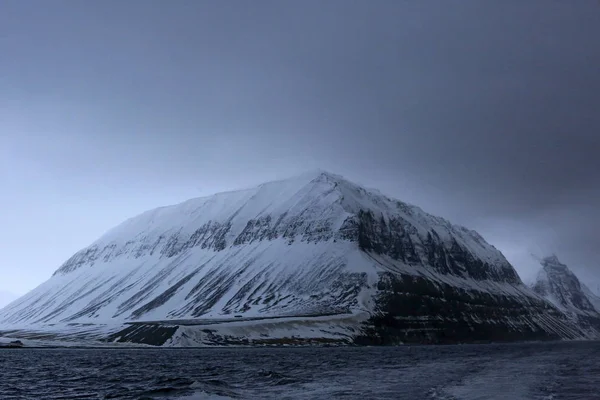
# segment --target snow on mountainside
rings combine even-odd
[[[581,283],[577,277],[565,264],[561,263],[557,256],[555,255],[540,260],[542,267],[538,274],[537,280],[532,286],[533,290],[546,299],[563,312],[577,325],[589,333],[590,336],[596,337],[598,329],[600,329],[600,299],[591,292],[586,286]]]
[[[582,291],[592,305],[595,309],[597,311],[600,313],[600,297],[593,292],[589,287],[582,283],[581,282],[581,287]]]
[[[0,312],[0,332],[59,332],[105,326],[115,340],[174,345],[214,342],[224,338],[256,341],[276,337],[305,337],[373,343],[395,343],[401,341],[434,342],[579,337],[582,333],[564,323],[562,314],[526,287],[503,255],[477,233],[426,213],[421,209],[365,189],[334,174],[318,171],[244,190],[222,193],[152,210],[124,222],[66,261],[48,281]]]
[[[545,258],[541,260],[542,269],[539,271],[537,279],[533,286],[534,290],[554,304],[557,307],[565,311],[580,314],[597,314],[597,311],[586,294],[582,285],[576,276],[566,265],[561,263],[556,255]]]

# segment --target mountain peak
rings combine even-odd
[[[268,185],[274,183],[292,181],[297,181],[299,180],[311,182],[312,181],[322,179],[326,179],[334,181],[349,181],[346,177],[321,168],[314,168],[292,175],[264,183],[258,186]]]
[[[552,255],[545,257],[541,260],[541,264],[545,267],[547,266],[552,267],[558,267],[567,268],[566,264],[561,263],[557,255],[556,254],[552,254]]]
[[[269,182],[247,189],[218,193],[213,195],[189,200],[179,204],[153,209],[131,218],[109,231],[87,248],[77,253],[62,266],[57,273],[68,273],[84,265],[93,266],[98,258],[108,260],[130,256],[139,257],[158,251],[168,257],[187,252],[192,246],[219,251],[235,248],[241,245],[266,240],[282,239],[288,242],[323,242],[342,239],[358,243],[364,250],[365,242],[361,241],[367,231],[374,235],[385,234],[385,243],[370,243],[375,251],[390,251],[396,256],[410,247],[421,253],[426,246],[414,245],[421,242],[445,246],[450,250],[460,248],[472,257],[490,265],[492,272],[510,281],[520,281],[513,269],[500,252],[488,243],[476,232],[451,223],[443,218],[429,214],[418,207],[386,196],[376,190],[371,190],[350,181],[340,175],[321,169],[316,169],[285,179]],[[433,254],[412,255],[413,262],[426,263]],[[464,271],[459,274],[478,273]]]
[[[540,260],[541,268],[538,274],[536,282],[531,286],[537,293],[552,303],[560,309],[576,314],[582,314],[589,315],[590,313],[596,316],[597,312],[591,302],[589,297],[585,292],[581,283],[578,278],[563,262],[562,264],[555,253]]]
[[[301,175],[311,175],[316,177],[325,176],[331,178],[345,179],[344,177],[340,175],[321,168],[317,168],[309,170],[308,170],[302,173]]]

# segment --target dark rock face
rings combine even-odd
[[[600,332],[600,326],[584,318],[574,327],[570,319],[551,305],[539,299],[525,295],[518,297],[464,289],[418,276],[385,272],[380,274],[375,312],[365,325],[364,334],[355,339],[358,344],[438,343],[534,340],[576,339]],[[422,240],[408,222],[399,218],[386,221],[382,218],[377,219],[370,211],[361,211],[358,216],[357,236],[358,244],[363,251],[387,256],[404,264],[433,269],[436,273],[483,281],[501,282],[519,285],[521,281],[516,272],[508,263],[501,268],[497,268],[475,257],[454,238],[448,243],[444,243],[433,229],[427,233],[426,239]],[[594,308],[581,293],[578,280],[571,273],[564,282],[571,290],[565,291],[564,296],[570,296],[570,300],[586,311]],[[545,319],[553,320],[550,324]]]
[[[94,245],[75,254],[56,271],[53,275],[66,274],[72,272],[85,265],[93,266],[96,261],[100,259],[105,262],[109,262],[119,256],[130,254],[137,258],[147,255],[153,255],[157,250],[163,257],[172,258],[191,248],[198,247],[202,249],[211,249],[217,251],[224,250],[227,246],[225,236],[231,227],[230,223],[222,224],[210,221],[194,231],[190,236],[179,232],[174,233],[167,237],[161,235],[155,240],[140,238],[136,241],[128,241],[122,247],[112,243],[101,248]]]
[[[24,347],[24,345],[20,340],[16,340],[5,344],[0,343],[0,348],[20,348]]]
[[[431,229],[425,238],[419,237],[414,227],[407,221],[400,217],[390,218],[387,223],[383,217],[376,218],[372,212],[361,210],[358,216],[357,239],[359,246],[363,251],[387,255],[393,259],[409,265],[426,267],[434,269],[437,273],[467,277],[477,280],[492,280],[517,284],[522,282],[516,272],[508,262],[499,268],[477,258],[459,244],[455,237],[448,243],[443,242],[435,230]]]
[[[377,307],[372,317],[367,321],[362,335],[356,338],[357,344],[384,345],[391,345],[403,343],[421,343],[438,344],[535,340],[575,339],[582,335],[578,329],[570,326],[569,322],[560,312],[541,300],[532,298],[507,296],[461,289],[444,283],[435,283],[431,280],[415,276],[383,273],[378,286],[379,294],[376,301]]]
[[[111,343],[136,343],[154,346],[162,346],[177,332],[178,326],[166,326],[152,325],[132,325],[122,330],[115,334],[110,335],[105,339],[103,341]]]

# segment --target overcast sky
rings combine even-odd
[[[587,280],[600,282],[600,2],[593,0],[411,1],[395,0],[151,1],[4,0],[0,2],[0,290],[23,294],[48,278],[67,258],[125,219],[153,207],[286,176],[321,167],[479,231],[491,243],[503,251],[525,279],[537,268],[528,255],[554,252]]]

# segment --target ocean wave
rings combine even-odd
[[[280,400],[327,399],[342,398],[349,399],[389,400],[401,398],[419,400],[519,399],[542,400],[565,398],[594,399],[600,383],[600,342],[559,342],[551,343],[433,347],[342,348],[325,350],[313,348],[293,349],[276,349],[258,348],[244,349],[111,351],[95,350],[34,349],[0,352],[0,365],[5,366],[0,383],[0,400],[73,400],[77,399],[150,400],[180,399],[193,400],[238,400],[251,399]]]

